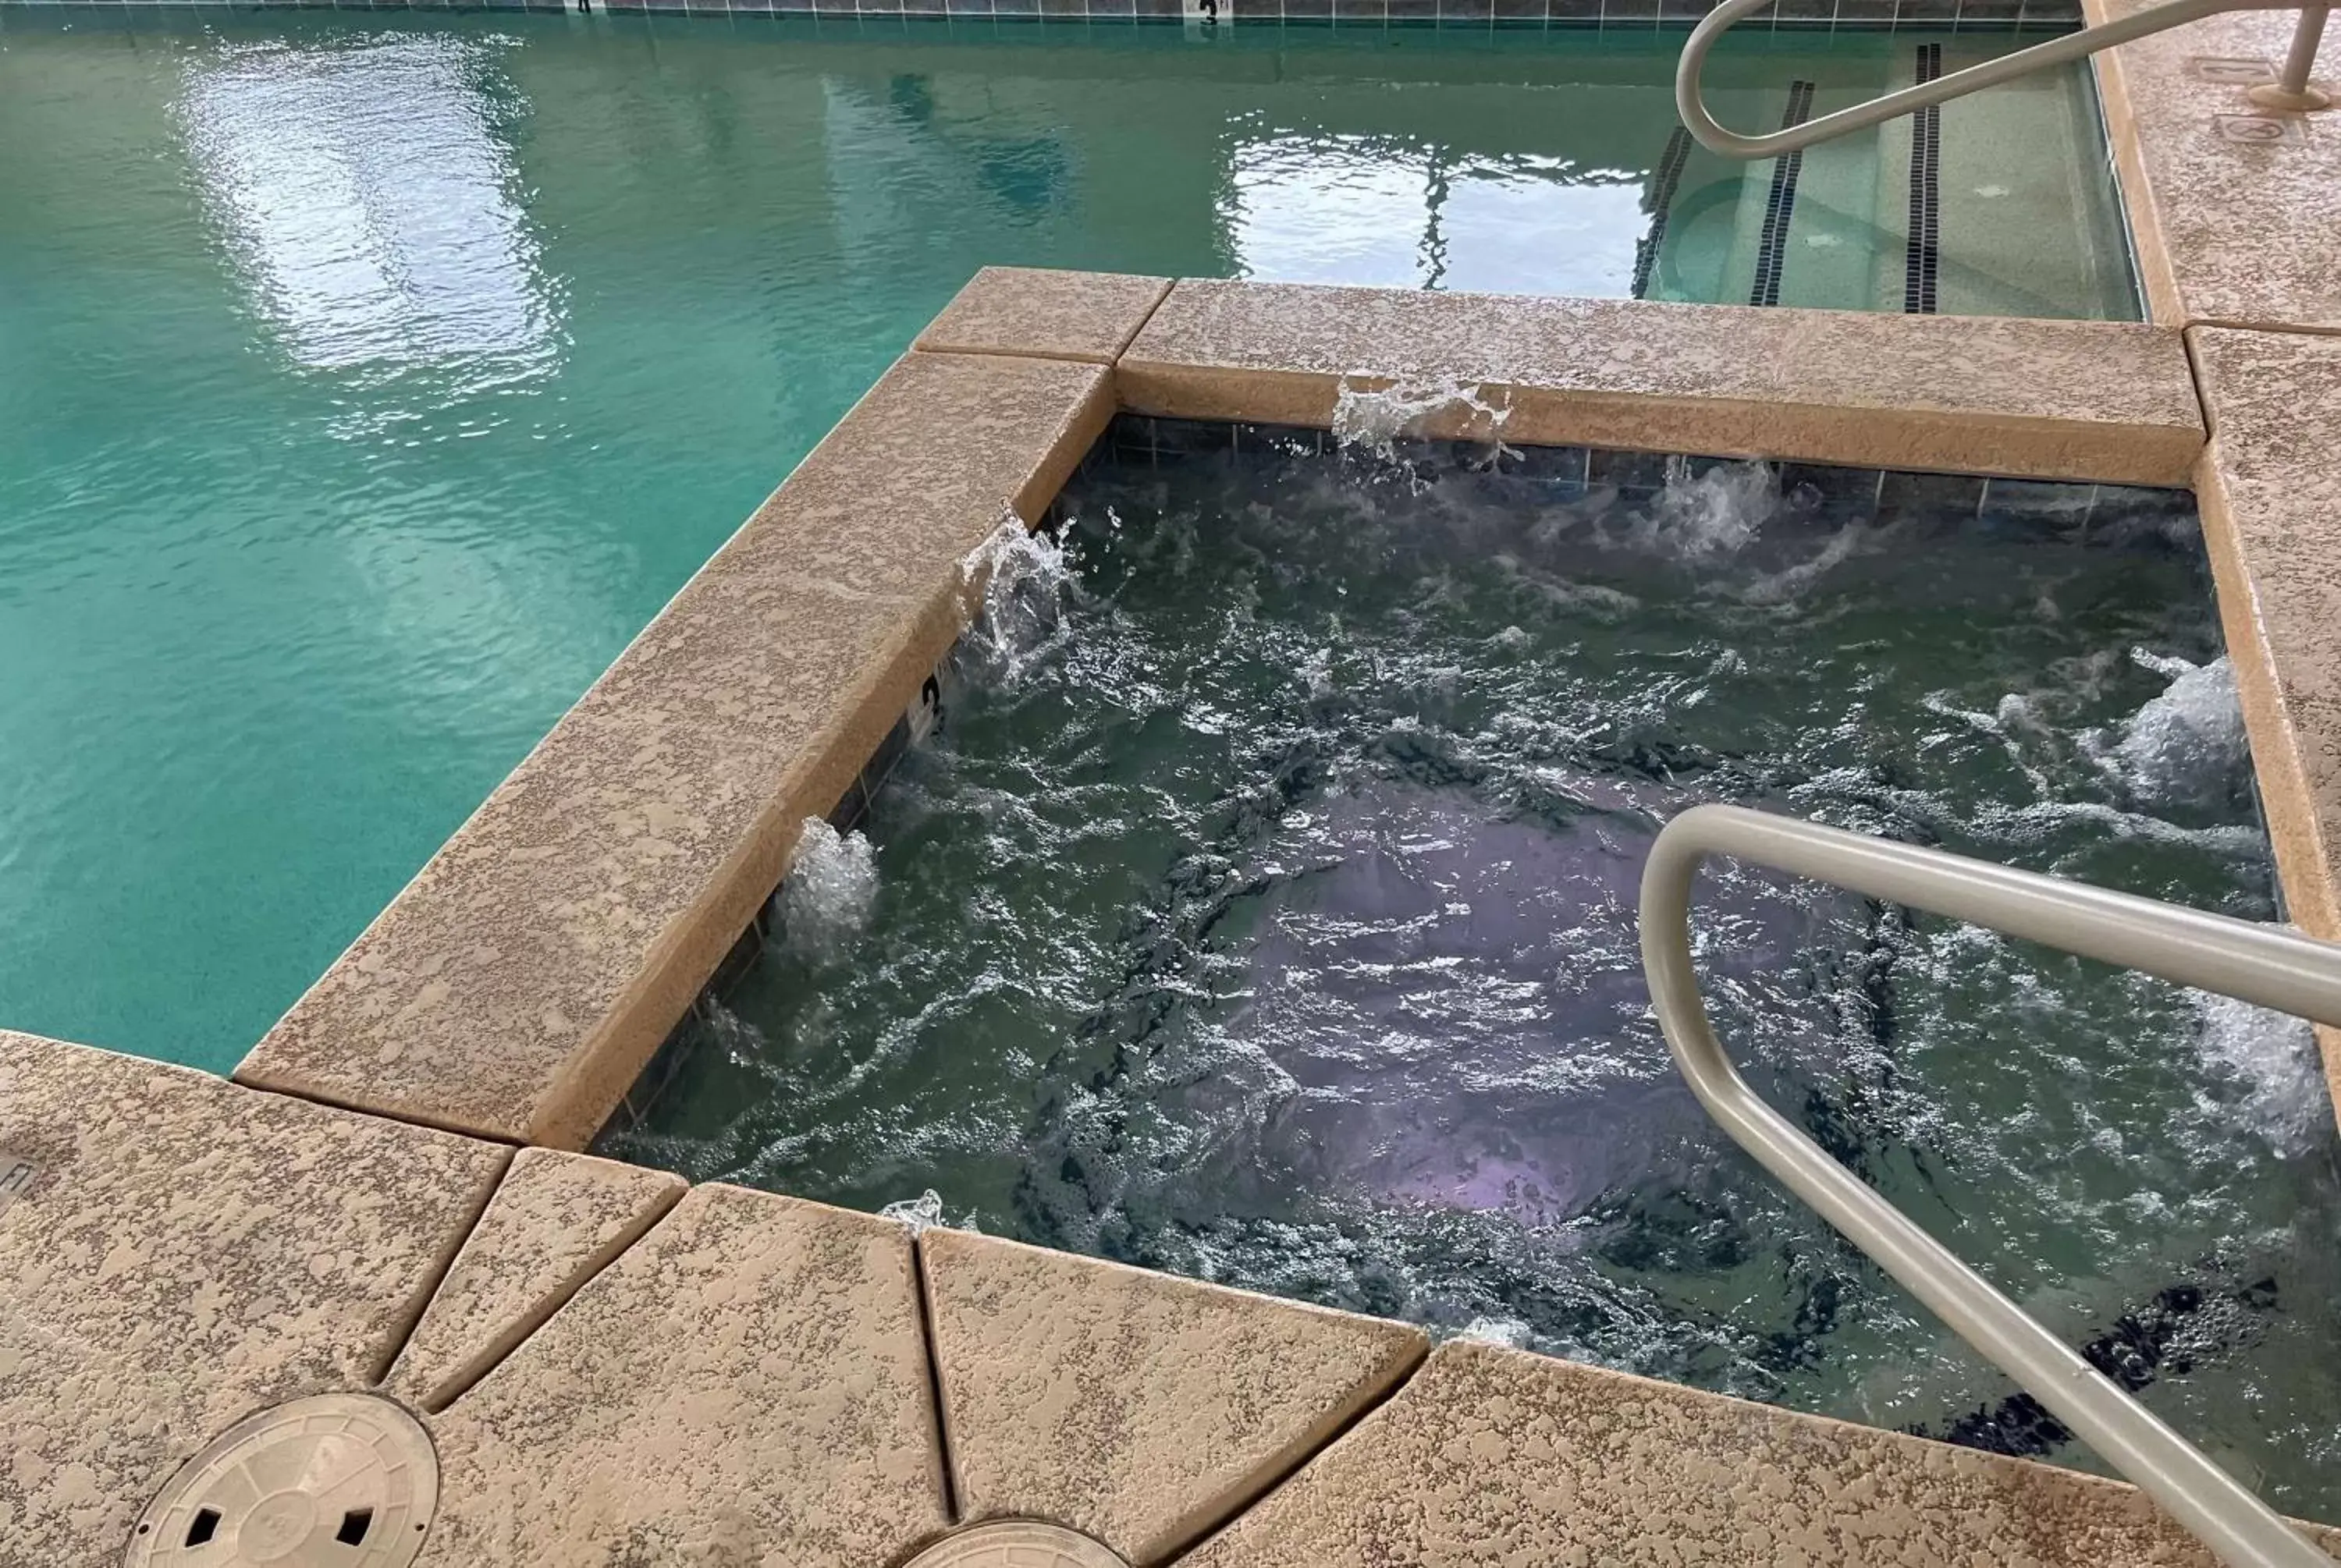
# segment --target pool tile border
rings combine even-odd
[[[1069,25],[1144,24],[1256,27],[1423,27],[1497,34],[1519,30],[1624,29],[1639,31],[1688,27],[1711,8],[1716,0],[1219,0],[1219,15],[1206,23],[1199,0],[602,0],[598,8],[618,15],[692,17],[800,18],[900,25],[905,19]],[[1742,31],[1900,31],[2012,32],[2026,29],[2071,29],[2080,22],[2080,0],[1787,0],[1742,22]],[[12,10],[202,13],[280,9],[393,10],[566,14],[568,0],[0,0],[0,15]]]

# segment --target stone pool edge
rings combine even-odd
[[[2185,486],[2206,437],[2180,334],[2156,327],[1386,291],[990,269],[981,273],[235,1069],[240,1083],[507,1142],[578,1148],[600,1127],[786,868],[802,821],[829,813],[966,621],[969,555],[1008,513],[1033,523],[1115,411],[1327,427],[1342,383],[1469,388],[1516,442],[1710,453],[2119,484]],[[1480,433],[1488,418],[1461,404],[1429,421],[1430,435]]]
[[[806,1564],[891,1563],[981,1517],[1052,1517],[1092,1530],[1138,1563],[1258,1568],[1369,1557],[1481,1563],[1506,1551],[1606,1550],[1630,1535],[1754,1561],[1792,1541],[1828,1563],[1900,1551],[2060,1568],[2207,1563],[2208,1558],[2120,1484],[1467,1342],[1426,1350],[1419,1331],[957,1232],[914,1234],[878,1217],[512,1143],[578,1126],[693,970],[712,965],[785,865],[796,813],[823,810],[960,630],[970,555],[1006,511],[1035,519],[1115,409],[1176,395],[1220,418],[1324,424],[1342,380],[1470,382],[1519,440],[1730,449],[1751,431],[1809,461],[1908,462],[1984,431],[2017,474],[2167,484],[2175,467],[2214,487],[2304,460],[2270,432],[2282,405],[2314,407],[2322,366],[2251,333],[2196,341],[2205,386],[2261,389],[2215,400],[2208,447],[2177,332],[2035,323],[1868,328],[1808,313],[1479,299],[1425,308],[1359,293],[1227,286],[988,272],[787,481],[573,710],[441,855],[446,881],[500,866],[525,874],[491,898],[417,876],[408,917],[344,957],[364,982],[326,988],[297,1032],[274,1031],[231,1083],[187,1069],[0,1033],[0,1146],[39,1167],[0,1214],[0,1252],[29,1262],[0,1279],[0,1411],[54,1450],[30,1483],[0,1473],[0,1535],[29,1523],[48,1563],[115,1562],[134,1509],[188,1453],[257,1402],[330,1387],[373,1388],[420,1407],[447,1470],[423,1563],[603,1563],[617,1542],[807,1543]],[[501,1067],[451,978],[470,962],[503,978],[483,995],[517,1018],[577,993],[537,991],[598,951],[607,1016],[553,1052],[527,1034]],[[1841,379],[1821,397],[1768,394],[1782,368]],[[587,851],[581,881],[532,882],[563,844]],[[1913,353],[1944,367],[1898,403],[1873,384],[1912,375]],[[453,1110],[519,1134],[438,1131]],[[30,1326],[40,1362],[21,1365],[9,1325]],[[832,624],[842,605],[881,629],[857,637]],[[338,1107],[354,1087],[384,1103],[380,1116]],[[2264,559],[2225,564],[2263,594]],[[398,1247],[399,1272],[374,1282],[371,1262]],[[401,1092],[367,1089],[386,1056]],[[2256,505],[2240,487],[2205,518]]]

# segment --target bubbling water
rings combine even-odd
[[[869,924],[879,895],[879,878],[872,845],[860,831],[841,835],[831,823],[820,819],[806,819],[790,871],[776,897],[776,912],[787,941],[798,951],[826,961],[842,958]]]
[[[1061,539],[1008,526],[970,561],[977,624],[951,661],[940,727],[872,803],[870,839],[883,889],[844,963],[809,959],[785,931],[724,998],[762,1045],[701,1052],[625,1153],[873,1210],[922,1189],[991,1231],[1856,1419],[2087,1463],[1858,1254],[1742,1157],[1689,1096],[1649,1017],[1635,930],[1635,888],[1651,836],[1689,803],[1732,799],[2257,919],[2273,915],[2266,840],[2253,820],[2201,559],[2157,527],[1994,531],[1965,517],[1877,519],[1796,490],[1763,464],[1675,463],[1648,490],[1543,482],[1520,453],[1449,460],[1400,437],[1434,400],[1422,391],[1352,404],[1370,452],[1091,470],[1067,497]],[[1694,945],[1716,1027],[1758,1088],[1846,1165],[2107,1365],[2152,1355],[2142,1395],[2169,1420],[2253,1456],[2280,1506],[2341,1514],[2341,1275],[2335,1131],[2309,1041],[2282,1021],[1956,925],[1720,861],[1701,879]]]

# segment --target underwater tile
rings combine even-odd
[[[1937,519],[1973,517],[1980,507],[1985,481],[1971,476],[1887,471],[1878,491],[1878,519],[1882,522],[1908,515]]]

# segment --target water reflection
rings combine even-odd
[[[1271,280],[1623,296],[1632,291],[1636,249],[1649,224],[1640,174],[1585,167],[1565,157],[1455,155],[1447,146],[1375,135],[1271,134],[1240,139],[1231,151],[1228,223],[1239,268],[1244,275]]]
[[[385,374],[427,366],[456,370],[462,391],[547,372],[557,355],[561,307],[542,267],[540,246],[521,203],[513,154],[500,134],[491,79],[504,42],[485,37],[373,35],[325,49],[261,44],[205,56],[192,68],[182,106],[193,167],[257,313],[292,360],[313,369]]]

